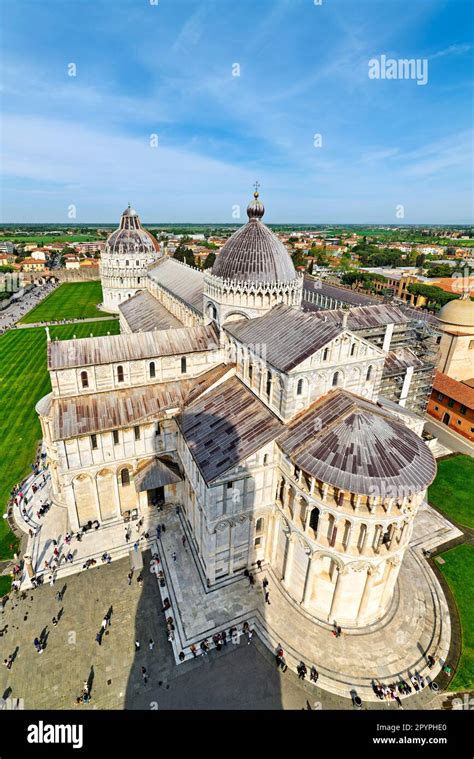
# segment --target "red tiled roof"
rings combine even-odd
[[[437,371],[433,387],[433,391],[442,393],[448,397],[455,400],[469,408],[474,410],[474,389],[463,383],[455,380],[448,376]]]

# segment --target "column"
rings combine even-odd
[[[270,563],[272,559],[273,548],[273,544],[274,532],[277,524],[275,516],[271,515],[268,520],[268,525],[266,533],[265,552],[265,560]]]
[[[286,586],[288,589],[291,579],[292,571],[293,567],[294,545],[294,541],[290,534],[287,538],[289,541],[288,549],[287,549],[284,567],[283,572],[283,579]]]
[[[389,567],[385,580],[385,584],[384,588],[379,605],[379,609],[384,610],[389,597],[393,591],[394,577],[395,571],[397,566],[399,562],[395,560],[388,561]]]
[[[339,603],[342,591],[343,584],[341,579],[343,572],[337,565],[337,576],[332,600],[330,610],[328,616],[328,620],[337,618],[338,608]]]
[[[301,603],[303,606],[307,606],[310,600],[313,581],[315,569],[315,562],[310,555],[308,558],[308,567],[306,575],[303,596]]]
[[[359,607],[356,620],[358,622],[363,618],[366,612],[370,597],[371,590],[374,582],[375,577],[375,573],[373,567],[368,567],[366,579]]]
[[[279,534],[280,526],[280,520],[275,517],[274,520],[273,537],[272,541],[271,562],[272,567],[276,567],[276,561],[278,545]]]

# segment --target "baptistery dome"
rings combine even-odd
[[[241,282],[273,283],[277,282],[287,283],[296,279],[296,273],[291,258],[285,246],[276,236],[261,220],[265,211],[263,204],[259,199],[259,194],[255,191],[254,199],[247,208],[248,222],[235,232],[223,246],[217,257],[212,269],[212,274],[223,279]]]
[[[105,249],[101,257],[100,268],[103,296],[102,308],[113,313],[118,313],[120,304],[129,299],[142,290],[146,285],[148,266],[156,261],[160,256],[160,247],[158,241],[142,226],[137,212],[129,205],[122,214],[119,227],[107,239]]]
[[[151,252],[159,250],[159,244],[155,238],[145,229],[141,225],[139,217],[136,211],[129,205],[122,214],[119,228],[112,233],[107,240],[106,245],[107,252],[114,254],[125,254],[137,252]]]

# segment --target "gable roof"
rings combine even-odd
[[[52,370],[112,363],[124,363],[129,361],[171,355],[178,355],[195,352],[216,350],[219,346],[219,340],[215,328],[211,325],[157,331],[94,337],[48,342],[48,369]]]
[[[148,331],[179,328],[183,326],[182,322],[169,312],[152,294],[147,291],[143,291],[119,304],[119,310],[132,332]]]
[[[233,322],[224,325],[224,329],[242,343],[254,346],[264,346],[265,352],[262,357],[275,368],[282,371],[291,370],[339,335],[344,331],[342,324],[330,322],[325,323],[312,312],[304,312],[296,308],[281,305],[275,307],[264,315],[253,319]]]
[[[148,277],[181,301],[190,308],[200,314],[203,314],[203,306],[204,272],[199,271],[171,257],[165,257],[156,264],[148,269]]]
[[[422,439],[402,423],[373,403],[345,391],[336,389],[325,396],[289,424],[287,432],[281,436],[278,443],[295,464],[315,478],[344,491],[366,495],[383,494],[396,496],[397,492],[402,496],[421,491],[433,481],[436,473],[436,465],[433,455]]]
[[[232,377],[204,395],[185,409],[177,419],[185,441],[205,481],[209,484],[279,435],[284,428],[283,424],[245,386],[238,378]]]
[[[474,389],[465,383],[457,381],[450,377],[440,372],[436,372],[433,388],[433,391],[439,392],[452,399],[460,403],[470,409],[474,409]]]

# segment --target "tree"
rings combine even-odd
[[[216,259],[216,255],[214,252],[210,252],[204,261],[203,268],[207,269],[212,267]]]

